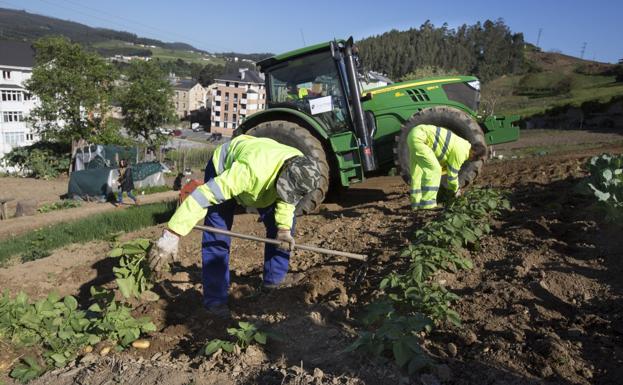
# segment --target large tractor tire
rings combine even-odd
[[[419,124],[428,124],[446,128],[473,144],[480,143],[486,147],[486,143],[483,131],[477,122],[468,114],[458,109],[451,107],[444,107],[438,106],[421,110],[416,113],[402,125],[400,133],[396,137],[395,150],[396,157],[395,161],[401,175],[407,184],[410,184],[410,159],[407,141],[407,137],[410,131]],[[459,185],[461,189],[473,183],[481,171],[487,157],[486,153],[482,158],[471,161],[466,161],[461,168],[459,174]]]
[[[293,122],[277,120],[261,123],[249,130],[246,134],[261,137],[267,137],[275,140],[283,144],[297,148],[307,156],[313,157],[318,163],[320,170],[321,177],[319,185],[317,189],[301,201],[297,206],[296,214],[298,215],[316,212],[323,201],[329,188],[329,167],[325,151],[320,141],[307,129]]]

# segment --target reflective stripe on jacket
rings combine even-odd
[[[417,125],[409,134],[407,140],[410,153],[424,159],[429,166],[430,171],[435,169],[434,165],[439,164],[440,167],[446,169],[448,188],[453,191],[459,190],[458,177],[461,166],[469,157],[471,145],[468,141],[451,132],[450,130],[432,125]],[[416,200],[419,205],[420,193],[427,191],[435,191],[439,188],[438,181],[435,186],[422,183],[423,173],[422,169],[411,164],[412,195],[418,195]],[[437,181],[438,177],[428,178],[424,178]]]
[[[281,144],[269,138],[259,138],[247,135],[241,135],[216,148],[212,157],[217,176],[199,187],[182,203],[168,223],[168,227],[177,234],[184,235],[188,234],[197,222],[206,215],[208,207],[233,198],[240,204],[247,207],[264,208],[269,206],[276,202],[275,219],[278,227],[290,229],[296,206],[284,202],[278,199],[275,184],[281,169],[286,160],[298,156],[303,156],[302,152],[295,148]]]

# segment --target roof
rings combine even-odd
[[[193,88],[193,87],[199,83],[195,80],[189,79],[182,79],[177,81],[173,84],[173,88],[176,89],[189,90]]]
[[[28,43],[13,41],[0,40],[0,66],[33,67],[35,62],[34,57],[34,50],[30,44]]]
[[[330,50],[332,41],[329,41],[305,47],[290,51],[277,55],[267,58],[257,63],[260,69],[263,71],[267,68],[277,63],[291,59],[295,57],[306,55],[312,53],[328,50]],[[342,43],[345,41],[344,40],[338,39],[334,41],[338,43]]]
[[[23,87],[18,85],[12,84],[0,84],[0,88],[7,89],[23,89]]]
[[[244,71],[244,77],[242,76],[242,72],[231,73],[220,76],[215,78],[215,80],[219,80],[240,82],[262,84],[264,84],[264,80],[261,76],[257,71],[249,70]]]

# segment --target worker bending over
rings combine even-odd
[[[486,155],[486,147],[481,144],[471,144],[466,140],[453,133],[448,129],[432,125],[423,124],[413,128],[407,137],[410,160],[411,189],[410,193],[411,205],[412,209],[433,209],[437,207],[437,196],[440,186],[442,169],[446,170],[447,183],[445,187],[456,194],[460,194],[458,177],[459,171],[464,162],[470,159],[479,159]]]
[[[152,269],[158,271],[171,259],[176,259],[180,236],[186,236],[199,220],[205,217],[205,225],[223,229],[231,230],[235,208],[239,205],[257,208],[266,229],[266,236],[282,241],[284,246],[280,247],[270,244],[265,244],[264,255],[263,286],[269,289],[277,287],[284,279],[288,270],[290,252],[294,247],[295,205],[318,187],[320,174],[317,164],[312,158],[306,157],[298,149],[281,144],[271,139],[241,135],[224,144],[217,147],[205,171],[205,184],[198,185],[177,209],[150,254]],[[208,311],[218,316],[225,317],[230,313],[227,307],[228,288],[230,282],[229,263],[230,237],[204,231],[202,241],[202,263],[203,303]]]

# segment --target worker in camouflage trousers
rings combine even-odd
[[[205,217],[204,225],[231,230],[235,208],[239,205],[256,208],[266,228],[266,236],[282,241],[282,247],[266,243],[264,252],[263,287],[269,290],[280,286],[288,271],[290,252],[294,247],[295,206],[318,187],[320,174],[316,160],[303,155],[298,149],[281,144],[271,139],[241,135],[224,144],[217,147],[205,171],[205,183],[197,186],[181,204],[168,223],[167,228],[150,253],[150,266],[157,271],[177,256],[179,238],[188,234],[199,220]],[[203,304],[210,313],[222,317],[228,316],[227,299],[230,279],[229,264],[230,237],[204,231],[202,240]]]
[[[464,162],[470,159],[479,159],[486,155],[486,147],[480,144],[472,144],[449,130],[438,126],[421,124],[413,128],[407,137],[411,168],[410,170],[411,186],[410,197],[412,209],[437,209],[437,196],[440,186],[443,170],[446,170],[446,183],[444,187],[453,192],[456,196],[460,195],[459,172]]]

